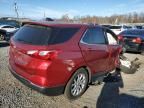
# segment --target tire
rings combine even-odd
[[[5,39],[3,34],[0,34],[0,40],[3,41]]]
[[[65,90],[64,94],[69,100],[73,100],[79,98],[83,93],[84,95],[84,93],[86,90],[87,89],[89,80],[88,79],[88,72],[83,68],[81,68],[76,71],[68,82],[65,88]],[[78,81],[81,80],[81,82]]]

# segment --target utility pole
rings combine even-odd
[[[19,16],[17,3],[18,2],[14,1],[14,8],[17,18],[18,20],[19,18]]]

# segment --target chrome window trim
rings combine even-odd
[[[88,30],[89,29],[87,29],[82,36],[80,40],[80,43],[89,45],[89,44],[83,41],[83,39]]]

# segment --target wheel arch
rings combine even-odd
[[[87,83],[91,83],[91,79],[92,75],[91,69],[87,66],[81,66],[75,69],[67,82],[68,82],[77,70],[82,68],[86,70],[88,75],[88,78],[89,82]]]

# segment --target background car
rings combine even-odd
[[[125,30],[133,28],[131,26],[121,25],[113,25],[108,28],[110,29],[117,35],[121,32]]]
[[[136,25],[137,30],[138,29],[142,29],[142,26],[138,25]]]
[[[124,42],[124,47],[126,50],[127,51],[141,52],[142,54],[144,51],[144,30],[140,29],[132,29],[130,30],[126,30],[122,32],[118,35],[118,38],[119,40]]]
[[[1,30],[0,28],[0,41],[6,40],[5,39],[6,31],[5,30]]]
[[[139,25],[134,25],[133,24],[132,29],[143,29],[143,26]]]
[[[5,36],[4,39],[5,41],[9,42],[11,37],[20,29],[16,29],[16,30],[9,32],[5,32],[7,33],[3,36]]]
[[[11,32],[17,30],[15,29],[19,29],[15,27],[10,25],[0,25],[0,29],[3,30],[5,30],[7,32]]]

